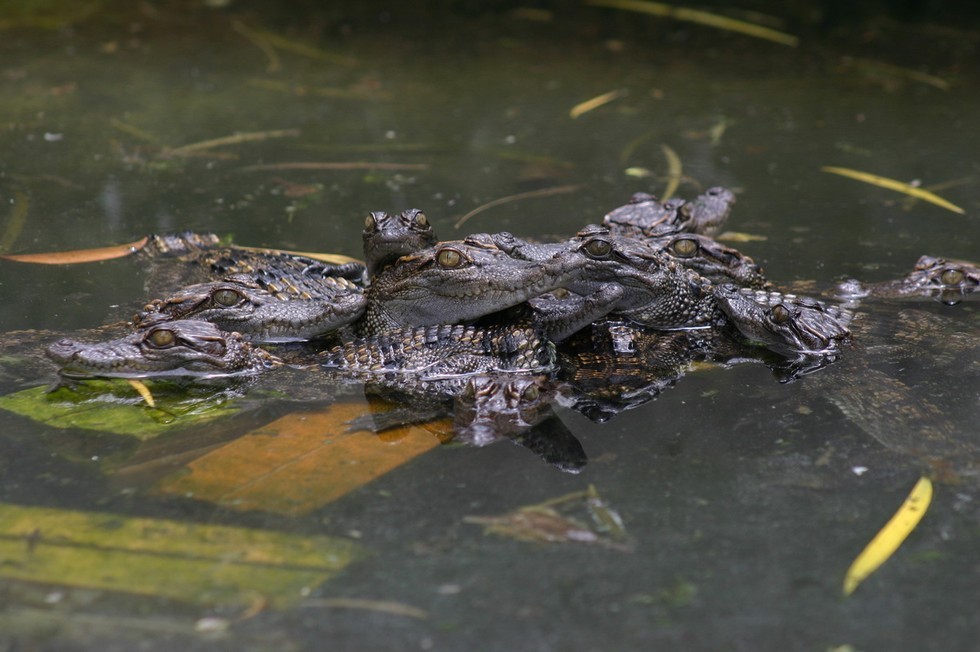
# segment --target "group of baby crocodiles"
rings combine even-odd
[[[558,402],[600,422],[650,399],[681,376],[694,361],[762,360],[783,380],[791,380],[832,363],[853,334],[852,311],[835,303],[777,291],[751,258],[711,238],[732,211],[734,193],[714,187],[694,199],[661,201],[643,192],[564,242],[529,242],[508,233],[474,234],[461,240],[439,241],[425,215],[415,208],[395,215],[377,211],[367,216],[363,233],[365,264],[327,264],[300,255],[222,245],[211,235],[152,236],[141,253],[168,276],[194,282],[150,303],[132,320],[130,333],[118,339],[89,343],[62,339],[47,349],[63,378],[248,375],[285,365],[313,368],[332,380],[362,383],[403,407],[375,417],[376,428],[454,410],[457,438],[480,445],[505,436],[519,439]],[[923,257],[906,279],[881,284],[842,283],[837,289],[839,298],[931,296],[951,304],[979,287],[980,267],[972,263]],[[539,453],[561,465],[562,453],[548,453],[549,444],[536,443]],[[283,342],[306,342],[300,349],[282,346]]]

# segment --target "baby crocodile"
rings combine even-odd
[[[309,275],[286,275],[276,279],[262,270],[256,270],[251,274],[233,274],[221,280],[188,286],[165,298],[148,303],[133,321],[137,327],[173,320],[195,319],[213,322],[223,330],[240,332],[247,339],[258,342],[277,342],[307,340],[336,330],[351,323],[363,314],[367,301],[363,289],[344,277]]]
[[[651,195],[643,192],[634,194],[628,203],[613,210],[604,217],[603,224],[608,227],[613,235],[646,238],[650,238],[683,233],[712,234],[726,221],[735,202],[735,195],[730,190],[715,186],[691,201],[672,199],[662,202]]]
[[[710,293],[712,285],[709,281],[665,256],[644,242],[626,237],[613,236],[606,227],[591,225],[581,230],[576,236],[565,243],[550,245],[530,244],[507,233],[489,236],[511,255],[519,259],[538,260],[553,254],[556,249],[568,256],[580,256],[583,260],[584,273],[566,283],[565,287],[578,295],[560,298],[549,295],[531,302],[538,321],[551,338],[561,340],[603,316],[614,314],[629,318],[638,324],[659,329],[673,329],[705,327],[724,320]]]
[[[966,295],[977,291],[980,286],[980,265],[967,261],[941,258],[924,255],[917,262],[912,272],[902,279],[868,284],[852,279],[843,282],[836,287],[835,294],[842,299],[858,299],[866,297],[886,299],[919,298],[923,297],[934,298],[949,305],[956,304]]]
[[[578,277],[583,271],[585,259],[571,251],[556,251],[552,256],[540,261],[515,259],[486,239],[469,238],[461,241],[448,241],[400,258],[373,278],[367,292],[368,304],[364,317],[355,325],[361,335],[373,335],[395,328],[467,322],[517,305],[531,298],[559,287]]]
[[[301,279],[339,277],[358,283],[363,280],[365,268],[361,263],[353,262],[340,264],[326,263],[305,256],[268,249],[258,249],[220,245],[216,235],[186,232],[180,234],[150,236],[147,243],[137,254],[137,259],[165,259],[152,266],[148,285],[158,291],[170,291],[191,284],[220,280],[228,276],[239,274],[251,275],[256,282],[277,283],[289,282],[299,283]]]
[[[413,208],[394,215],[382,211],[370,213],[365,220],[365,227],[362,233],[365,259],[369,276],[373,277],[380,270],[388,266],[402,256],[412,254],[436,244],[437,238],[432,227],[421,210]]]
[[[739,287],[730,283],[714,288],[713,294],[719,307],[739,331],[751,341],[760,343],[776,352],[790,357],[802,355],[813,356],[834,354],[839,351],[839,346],[850,338],[851,333],[848,327],[853,315],[846,309],[807,297]]]
[[[206,378],[257,373],[280,364],[278,359],[267,352],[246,342],[239,334],[223,332],[213,323],[195,320],[178,320],[148,327],[117,339],[94,343],[84,343],[69,339],[58,340],[47,349],[47,354],[60,368],[60,375],[69,378],[111,377],[132,378],[167,376],[187,376]]]

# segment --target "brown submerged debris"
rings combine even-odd
[[[599,495],[593,484],[587,490],[570,493],[544,502],[523,507],[499,516],[466,516],[463,522],[483,525],[485,534],[495,534],[526,542],[541,543],[581,543],[624,552],[633,552],[634,542],[626,531],[621,518]]]

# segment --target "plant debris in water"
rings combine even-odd
[[[522,541],[546,544],[557,543],[581,543],[631,553],[635,544],[626,531],[621,517],[600,496],[594,485],[590,485],[586,490],[568,494],[536,504],[526,506],[499,516],[466,516],[463,522],[482,525],[486,534],[494,534]]]

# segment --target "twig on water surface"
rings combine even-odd
[[[537,198],[572,192],[578,190],[581,186],[576,184],[572,185],[557,186],[520,193],[499,198],[484,204],[472,210],[461,217],[454,224],[455,229],[459,228],[472,217],[486,210],[509,202],[532,198]]]

